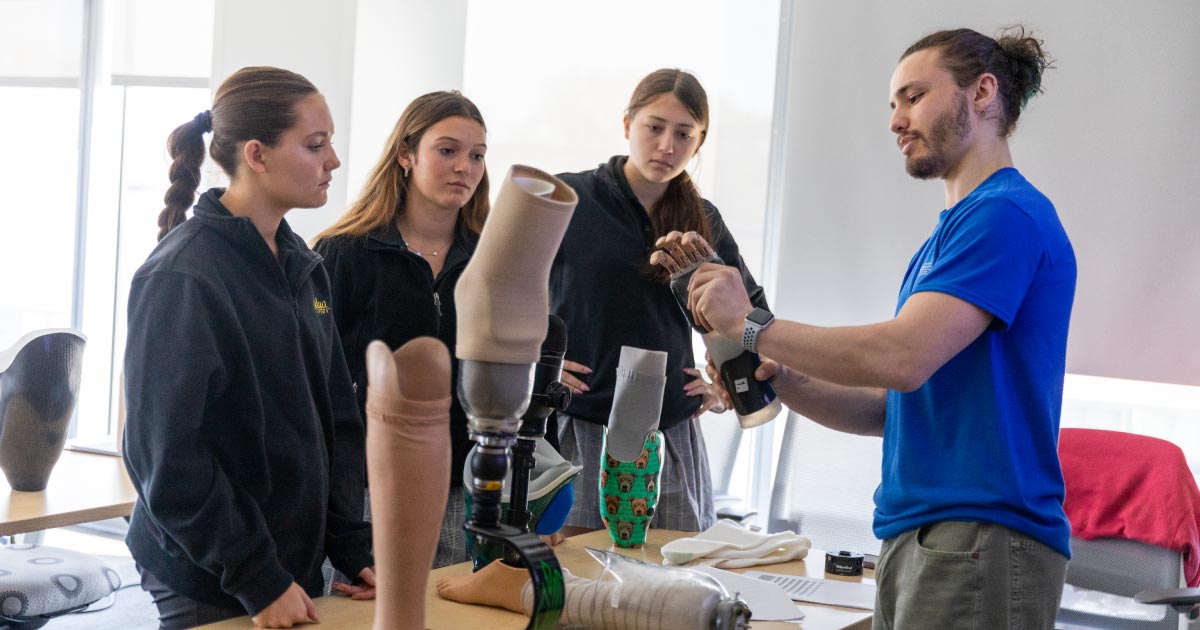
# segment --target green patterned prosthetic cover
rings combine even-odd
[[[639,456],[634,461],[621,461],[611,456],[608,451],[608,431],[606,427],[603,449],[604,456],[599,477],[599,509],[612,541],[620,547],[639,547],[645,543],[647,532],[658,501],[658,485],[660,481],[663,457],[663,435],[661,431],[653,430],[647,433]]]

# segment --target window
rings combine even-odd
[[[0,347],[6,347],[31,329],[75,326],[89,337],[74,434],[85,437],[102,436],[113,432],[125,335],[125,312],[128,289],[133,274],[155,244],[156,218],[167,183],[166,138],[172,129],[208,107],[214,1],[150,0],[8,0],[0,3],[0,106],[5,121],[23,121],[6,127],[9,151],[0,157],[0,169],[18,185],[8,186],[9,210],[0,214],[0,265],[4,270],[6,298],[0,304]]]

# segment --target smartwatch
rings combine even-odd
[[[757,340],[759,333],[770,325],[775,319],[773,314],[769,311],[762,308],[756,307],[746,316],[745,320],[742,340],[742,344],[745,350],[752,352],[757,352]]]

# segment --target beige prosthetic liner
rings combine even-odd
[[[461,360],[514,364],[533,364],[538,360],[547,325],[549,269],[578,200],[576,193],[564,183],[545,172],[526,166],[514,165],[505,178],[490,212],[475,252],[456,287],[455,298],[458,325],[456,355]]]
[[[373,341],[367,348],[368,391],[367,400],[367,452],[370,498],[373,511],[373,536],[377,582],[375,630],[423,630],[426,585],[435,554],[449,488],[451,454],[449,424],[451,365],[448,351],[442,341],[426,336],[407,342],[393,354],[382,341]]]

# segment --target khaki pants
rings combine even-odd
[[[876,573],[878,589],[872,630],[1048,630],[1053,628],[1064,582],[1067,559],[1055,550],[1021,533],[993,523],[944,521],[927,525],[884,541]]]

